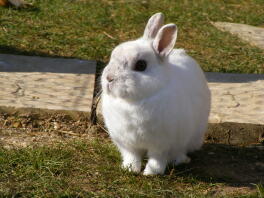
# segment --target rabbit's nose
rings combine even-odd
[[[108,82],[112,82],[114,80],[114,76],[109,74],[109,75],[106,76],[106,78]]]

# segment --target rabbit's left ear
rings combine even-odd
[[[158,32],[153,42],[153,47],[156,53],[162,57],[168,56],[174,47],[177,37],[177,26],[174,24],[166,24],[168,25],[164,25]]]
[[[163,24],[164,20],[164,15],[161,13],[157,13],[155,14],[149,19],[147,24],[145,28],[143,38],[146,39],[154,39],[157,33]]]

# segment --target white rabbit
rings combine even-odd
[[[109,64],[105,68],[101,76],[102,94],[102,111],[105,123],[111,138],[121,153],[123,161],[122,167],[137,173],[141,171],[141,161],[146,153],[148,157],[148,161],[144,170],[143,174],[148,175],[163,174],[168,163],[172,162],[176,164],[190,161],[186,154],[200,148],[203,142],[204,134],[207,128],[209,111],[210,111],[210,92],[204,74],[197,63],[181,49],[173,49],[177,36],[177,28],[175,24],[170,24],[162,26],[163,22],[163,13],[157,13],[150,18],[144,32],[143,37],[136,40],[123,43],[119,45],[113,50]]]

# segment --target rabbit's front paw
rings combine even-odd
[[[139,173],[141,170],[141,163],[142,162],[138,161],[130,160],[132,161],[124,160],[122,164],[122,168],[127,170],[131,172]]]
[[[164,173],[166,166],[166,161],[159,161],[155,159],[149,159],[145,169],[144,170],[143,175],[151,175],[164,174]]]

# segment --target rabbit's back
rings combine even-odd
[[[182,111],[188,112],[188,120],[186,124],[190,124],[192,129],[191,136],[188,145],[189,145],[188,150],[190,151],[198,149],[202,144],[203,136],[206,131],[208,122],[209,111],[210,113],[211,96],[210,91],[208,87],[207,81],[203,72],[200,67],[194,59],[187,54],[185,52],[183,49],[174,49],[169,57],[169,61],[174,72],[172,72],[175,77],[175,84],[180,82],[181,90],[183,90],[182,97],[185,100],[181,103],[183,108]],[[173,82],[171,87],[174,87]]]

